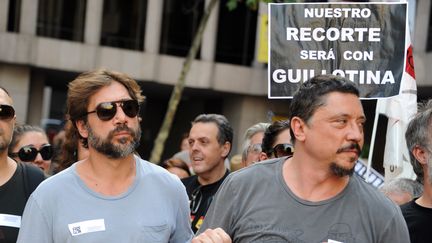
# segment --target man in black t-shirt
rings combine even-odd
[[[421,105],[417,114],[410,122],[405,135],[408,148],[410,152],[410,161],[417,176],[417,180],[423,184],[423,194],[419,197],[401,206],[402,212],[407,224],[410,235],[410,239],[412,243],[432,242],[432,235],[430,232],[430,226],[432,223],[432,141],[431,137],[432,125],[432,99]]]
[[[45,177],[41,170],[30,165],[22,164],[18,164],[12,159],[8,157],[8,147],[12,137],[14,125],[16,120],[15,112],[12,100],[9,94],[4,88],[0,87],[0,243],[15,243],[16,241],[21,222],[21,218],[27,200],[31,193]]]
[[[189,134],[188,142],[190,146],[189,151],[192,167],[196,175],[186,178],[182,180],[186,188],[190,200],[191,218],[192,229],[195,233],[199,229],[204,219],[205,215],[212,200],[220,185],[229,173],[224,164],[224,162],[230,152],[233,138],[233,130],[228,121],[223,115],[215,114],[203,114],[196,117],[192,124]]]

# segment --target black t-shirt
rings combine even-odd
[[[15,243],[17,239],[19,228],[9,226],[5,226],[5,224],[9,224],[17,219],[17,217],[21,217],[23,213],[25,205],[30,194],[34,191],[38,184],[45,179],[44,173],[38,168],[34,166],[22,163],[18,163],[17,168],[10,180],[0,186],[0,243]]]
[[[432,242],[432,236],[430,228],[432,224],[432,208],[426,208],[419,205],[415,203],[415,199],[401,206],[402,213],[406,221],[408,228],[410,236],[411,243],[428,243]]]
[[[190,201],[191,217],[191,226],[194,233],[196,233],[202,224],[206,213],[218,189],[224,180],[228,176],[229,172],[228,169],[225,174],[221,179],[214,183],[207,185],[203,186],[199,183],[197,175],[182,179],[183,184],[185,185],[188,196]]]

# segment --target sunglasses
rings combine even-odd
[[[190,208],[191,214],[195,215],[200,209],[202,203],[205,203],[203,204],[204,210],[202,211],[206,212],[210,205],[212,201],[214,196],[211,196],[206,199],[204,199],[203,193],[201,190],[201,186],[200,186],[194,190],[191,194],[190,204]],[[206,200],[205,202],[201,202],[204,200]]]
[[[283,157],[288,156],[292,156],[294,152],[294,149],[292,145],[287,143],[283,143],[285,144],[277,144],[270,152],[270,154],[273,154],[275,158]]]
[[[43,160],[49,160],[52,158],[53,154],[53,150],[51,145],[49,144],[45,144],[38,150],[33,146],[31,145],[25,146],[20,149],[17,153],[11,153],[12,158],[13,157],[18,157],[21,161],[28,162],[33,162],[36,158],[38,153],[40,153],[42,157]]]
[[[116,115],[117,111],[117,103],[121,107],[123,111],[128,117],[133,118],[137,116],[139,112],[140,107],[138,101],[134,100],[124,100],[126,101],[121,101],[105,102],[98,104],[95,110],[93,111],[88,112],[84,115],[92,114],[90,113],[96,113],[99,119],[103,121],[108,121],[110,120]]]
[[[15,111],[13,107],[9,105],[0,105],[0,120],[8,120],[12,119],[15,115]]]

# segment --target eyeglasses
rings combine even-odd
[[[15,111],[13,107],[9,105],[0,105],[0,120],[8,120],[12,119],[15,115]]]
[[[262,152],[262,148],[261,146],[263,145],[259,144],[253,144],[249,146],[247,152],[250,153],[258,154],[258,153]]]
[[[203,196],[202,187],[203,186],[199,186],[191,193],[190,208],[191,214],[195,214],[194,215],[199,211],[200,207],[202,208],[203,212],[207,212],[207,210],[209,207],[214,197],[214,195],[208,195],[205,197]],[[201,202],[203,201],[203,198],[205,202]],[[201,204],[204,203],[203,205]]]
[[[202,198],[203,198],[201,190],[201,186],[197,188],[191,193],[190,208],[192,214],[196,214],[201,204]]]
[[[285,144],[277,144],[270,152],[270,154],[273,154],[275,158],[283,157],[288,156],[292,156],[294,152],[294,149],[292,145],[287,143],[283,143]]]
[[[17,153],[11,153],[10,155],[13,157],[18,157],[21,161],[28,162],[33,162],[36,158],[38,153],[40,153],[42,157],[43,160],[49,160],[52,158],[53,154],[53,150],[51,145],[49,144],[45,144],[38,150],[33,146],[31,145],[25,146],[20,149]]]
[[[87,115],[91,113],[96,113],[99,119],[103,121],[108,121],[110,120],[116,115],[117,111],[117,103],[121,107],[123,111],[128,117],[132,118],[137,116],[139,112],[139,105],[138,101],[134,100],[124,100],[126,101],[121,101],[105,102],[98,104],[95,110],[93,111],[88,112],[83,115]]]

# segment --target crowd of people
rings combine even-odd
[[[364,124],[366,119],[355,84],[341,77],[330,75],[317,76],[300,85],[289,106],[289,119],[254,124],[244,132],[241,159],[242,170],[233,171],[227,162],[232,149],[234,131],[228,119],[220,114],[200,114],[191,123],[190,129],[182,138],[180,152],[156,165],[141,158],[135,151],[141,138],[140,105],[144,98],[137,82],[125,74],[105,69],[100,69],[83,73],[69,83],[66,103],[68,119],[64,129],[51,144],[44,130],[36,126],[17,124],[12,98],[5,88],[0,87],[0,242],[33,242],[37,243],[72,242],[222,242],[420,242],[430,242],[427,222],[432,221],[432,101],[424,104],[408,125],[406,139],[417,180],[400,178],[386,182],[379,191],[354,174],[354,167],[359,158],[364,142]]]

